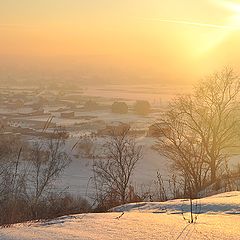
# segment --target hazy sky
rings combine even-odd
[[[27,0],[0,0],[0,61],[2,74],[12,73],[16,71],[25,72],[37,70],[45,74],[55,72],[73,75],[77,78],[92,76],[100,76],[96,81],[107,76],[110,81],[119,78],[123,81],[168,82],[172,81],[177,83],[194,81],[208,73],[216,70],[225,65],[234,66],[238,71],[240,60],[240,1],[222,0],[141,0],[43,0],[39,1]]]

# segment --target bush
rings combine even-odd
[[[124,114],[128,113],[128,107],[126,103],[124,102],[114,102],[112,105],[111,109],[113,113],[117,113]]]
[[[91,211],[91,207],[88,201],[78,196],[74,196],[69,194],[59,194],[54,193],[38,202],[34,209],[35,211],[33,216],[31,209],[31,204],[33,201],[33,199],[27,199],[27,197],[21,197],[10,199],[6,199],[0,202],[0,209],[1,213],[0,218],[0,225],[5,227],[10,225],[16,223],[33,220],[38,220],[51,219],[65,215],[85,213]]]
[[[147,101],[137,101],[135,105],[135,112],[140,115],[146,115],[150,113],[151,107],[150,103]]]

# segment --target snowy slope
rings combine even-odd
[[[229,192],[220,194],[200,199],[193,200],[193,211],[200,214],[204,213],[235,214],[240,214],[240,191]],[[128,204],[111,209],[111,211],[116,212],[127,212],[125,211],[132,212],[146,212],[157,213],[161,212],[172,213],[177,213],[188,212],[190,209],[190,203],[188,199],[178,199],[160,203],[158,202],[146,202],[134,203]]]
[[[0,240],[28,240],[32,239],[37,240],[58,240],[67,239],[72,240],[76,239],[83,240],[141,240],[150,239],[148,240],[158,239],[168,240],[181,239],[208,239],[219,240],[223,239],[234,240],[240,239],[240,215],[227,213],[238,213],[237,210],[240,205],[240,192],[231,192],[201,199],[202,204],[206,205],[207,212],[215,212],[215,214],[208,214],[204,213],[199,215],[196,224],[190,224],[182,218],[182,214],[168,214],[172,212],[160,213],[159,209],[163,208],[163,203],[141,203],[143,205],[135,204],[129,204],[115,209],[115,211],[123,210],[126,212],[122,215],[118,212],[113,212],[97,214],[85,214],[62,217],[51,221],[40,223],[33,223],[17,224],[10,228],[0,229]],[[164,203],[170,209],[177,209],[181,203],[181,199]]]

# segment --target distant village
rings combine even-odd
[[[138,135],[143,135],[149,137],[157,137],[160,133],[156,131],[157,125],[157,121],[160,117],[165,107],[152,107],[148,101],[141,100],[131,101],[126,99],[95,97],[86,96],[81,90],[75,90],[58,91],[43,89],[34,89],[8,88],[0,88],[0,133],[4,134],[29,138],[47,137],[53,128],[60,126],[64,127],[70,136],[75,136],[92,133],[99,135],[107,135],[112,126],[121,128],[124,127],[131,127],[131,132]],[[45,127],[47,121],[48,123],[47,129],[43,130]]]

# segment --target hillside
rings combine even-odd
[[[157,239],[219,239],[239,239],[240,213],[240,192],[230,192],[228,193],[220,194],[202,199],[197,201],[197,206],[201,206],[198,210],[196,215],[197,219],[195,224],[189,224],[183,217],[187,219],[189,214],[187,211],[188,201],[180,200],[174,200],[163,203],[137,203],[129,204],[112,209],[112,212],[106,213],[95,213],[61,217],[57,219],[45,222],[18,224],[10,228],[0,229],[0,240],[28,240],[32,239],[45,240],[61,239],[98,240],[105,240],[150,239],[148,240]],[[196,201],[194,203],[196,207]]]
[[[197,214],[218,214],[240,214],[240,191],[235,191],[229,192],[219,194],[204,198],[193,200],[193,212]],[[160,202],[150,202],[132,203],[117,207],[112,209],[113,212],[138,212],[159,213],[178,214],[186,213],[190,211],[190,204],[188,199],[176,199],[168,201],[159,203]]]

